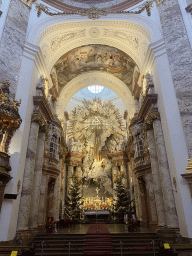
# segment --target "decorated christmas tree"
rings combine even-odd
[[[125,188],[125,186],[122,181],[123,177],[122,175],[119,175],[118,178],[117,177],[115,181],[116,185],[115,193],[116,191],[116,198],[113,205],[115,221],[118,223],[124,223],[124,214],[127,213],[130,219],[131,215],[131,200],[129,194],[128,189]]]
[[[72,183],[69,190],[69,194],[66,199],[65,204],[66,208],[65,209],[65,214],[70,217],[73,221],[77,222],[80,221],[80,217],[82,210],[81,211],[81,206],[83,203],[82,201],[81,203],[80,189],[81,179],[80,181],[75,173],[72,177]]]

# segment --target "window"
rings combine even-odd
[[[88,90],[93,93],[99,93],[105,88],[103,86],[95,85],[91,85],[93,86],[88,86]]]
[[[138,157],[143,155],[144,154],[143,150],[143,146],[142,141],[139,134],[138,136],[137,134],[136,139],[136,156],[134,157]]]
[[[57,142],[56,144],[57,140],[57,139],[55,135],[52,135],[50,145],[50,154],[49,154],[51,158],[56,158],[57,150]]]

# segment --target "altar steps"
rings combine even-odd
[[[159,240],[155,233],[113,233],[106,237],[95,234],[90,236],[89,241],[86,239],[86,235],[78,234],[41,234],[37,235],[34,241],[37,245],[36,256],[69,256],[69,241],[70,243],[70,256],[93,255],[106,255],[121,256],[121,246],[120,242],[122,242],[122,248],[123,256],[138,256],[140,255],[145,256],[149,255],[153,256],[154,254],[153,247],[151,243],[153,240],[155,243],[155,255],[158,256],[159,254],[159,250],[157,244]],[[44,242],[43,245],[43,252],[42,249],[42,242]]]
[[[160,241],[156,233],[114,233],[116,234],[111,234],[111,238],[113,246],[113,255],[120,255],[121,249],[121,245],[122,247],[122,252],[124,256],[129,255],[129,256],[138,255],[146,256],[149,255],[153,256],[155,250],[155,255],[157,256],[159,255],[159,251],[158,242]],[[151,241],[154,241],[154,250],[153,247],[153,242]]]

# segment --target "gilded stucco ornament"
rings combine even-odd
[[[94,7],[88,8],[81,11],[71,12],[54,12],[56,13],[51,12],[49,8],[46,6],[42,4],[36,4],[37,17],[38,16],[39,18],[42,12],[43,12],[50,16],[61,15],[75,15],[88,16],[89,19],[94,19],[92,20],[98,19],[102,16],[107,16],[107,15],[112,13],[115,14],[139,14],[143,12],[145,10],[147,11],[147,15],[150,16],[151,14],[151,10],[153,6],[153,1],[146,2],[140,6],[138,11],[113,11],[108,8],[104,8],[102,9]]]
[[[18,112],[18,107],[19,107],[21,103],[21,98],[19,102],[15,99],[12,101],[9,96],[9,88],[10,84],[8,80],[4,81],[0,85],[0,147],[1,145],[0,151],[3,152],[7,152],[10,141],[13,135],[13,132],[18,129],[22,121],[20,116]]]
[[[14,133],[19,127],[22,121],[20,116],[18,112],[18,107],[20,106],[21,100],[19,101],[15,100],[17,99],[12,100],[10,99],[9,94],[10,93],[9,88],[10,84],[7,80],[2,82],[2,84],[0,84],[0,210],[1,212],[1,208],[4,191],[5,186],[12,178],[10,174],[11,168],[9,161],[10,156],[8,153],[8,149],[9,145]]]
[[[190,13],[192,16],[192,4],[189,5],[185,8],[186,12]]]
[[[28,6],[31,7],[33,3],[34,3],[38,0],[19,0]]]
[[[157,5],[161,4],[164,0],[154,0],[154,1],[156,4]]]
[[[92,20],[98,19],[102,16],[107,16],[110,12],[110,10],[106,9],[99,9],[95,7],[91,7],[93,8],[86,9],[82,11],[79,11],[79,13],[76,13],[82,16],[88,16],[89,19],[94,19]]]

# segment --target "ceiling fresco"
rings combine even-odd
[[[82,73],[90,71],[97,70],[108,72],[112,74],[123,81],[127,86],[132,86],[133,78],[136,72],[139,73],[139,69],[133,59],[123,52],[115,48],[104,45],[87,45],[89,46],[84,46],[76,48],[65,54],[56,62],[51,72],[51,75],[53,83],[58,89],[59,92],[64,85],[77,76]]]

